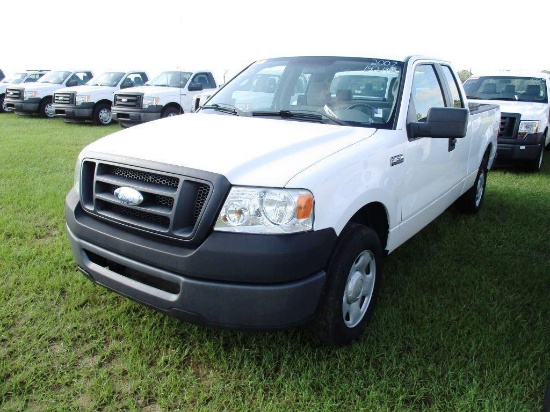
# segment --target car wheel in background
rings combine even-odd
[[[47,118],[51,118],[55,117],[55,113],[53,108],[52,101],[51,97],[47,97],[40,103],[39,110],[39,115],[42,117]]]
[[[92,116],[93,123],[96,125],[107,125],[111,124],[112,120],[111,106],[106,103],[99,103],[94,109]]]

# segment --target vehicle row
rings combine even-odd
[[[93,70],[53,70],[51,71],[30,71],[18,73],[7,79],[0,89],[3,111],[13,112],[19,115],[38,115],[45,118],[61,117],[66,123],[73,123],[90,121],[97,125],[107,125],[116,120],[124,127],[157,119],[194,111],[194,96],[205,90],[218,88],[217,83],[211,71],[204,70],[192,71],[171,70],[162,72],[151,79],[145,70],[118,71],[108,71],[95,76]],[[27,74],[27,80],[21,80]]]

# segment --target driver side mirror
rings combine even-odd
[[[190,83],[188,87],[188,90],[191,91],[202,91],[203,89],[203,84],[201,83]]]
[[[434,138],[462,138],[466,135],[468,122],[469,110],[465,108],[445,107],[433,107],[429,109],[426,122],[412,122],[408,124],[409,138],[429,137]]]
[[[67,87],[78,86],[79,84],[77,80],[76,79],[73,79],[69,80],[66,84]]]

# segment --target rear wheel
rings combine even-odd
[[[342,233],[327,268],[327,280],[318,311],[312,325],[314,333],[323,344],[339,346],[350,344],[361,335],[372,315],[377,297],[381,277],[382,263],[382,247],[376,232],[370,228],[359,224],[349,224]]]
[[[106,103],[101,103],[96,105],[92,114],[92,120],[95,125],[107,125],[111,124],[112,120],[111,106]]]
[[[39,109],[39,115],[42,117],[47,118],[51,118],[55,117],[55,113],[53,108],[51,96],[43,100],[40,104]]]

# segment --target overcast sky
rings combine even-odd
[[[211,69],[221,82],[225,72],[233,73],[251,62],[262,58],[298,54],[349,55],[371,57],[402,57],[413,54],[427,55],[449,60],[457,70],[470,69],[475,73],[488,69],[509,69],[550,70],[549,30],[550,0],[526,0],[514,2],[513,7],[500,1],[486,0],[471,1],[411,0],[384,1],[352,0],[263,0],[203,1],[161,0],[157,1],[99,0],[28,0],[24,1],[1,1],[0,6],[0,25],[2,32],[0,68],[9,73],[17,70],[38,68],[51,69],[93,69],[97,73],[111,69],[143,69],[153,73],[179,67],[184,70]]]

